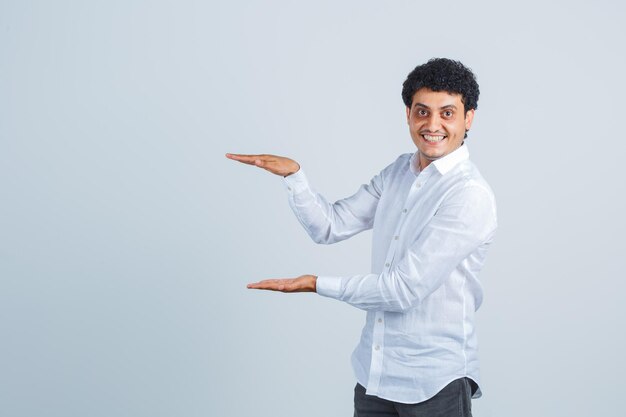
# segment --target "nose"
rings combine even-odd
[[[433,112],[428,119],[425,127],[431,132],[435,132],[439,130],[441,127],[441,120],[439,116],[439,115],[434,112]]]

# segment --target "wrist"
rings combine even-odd
[[[290,176],[290,175],[294,174],[300,170],[300,165],[296,162],[294,160],[295,165],[294,169],[290,170],[284,177]]]

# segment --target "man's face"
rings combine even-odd
[[[474,110],[470,110],[465,114],[460,94],[453,94],[443,91],[436,92],[426,88],[422,88],[414,93],[411,109],[407,107],[407,120],[411,136],[419,151],[420,157],[420,168],[423,169],[431,162],[444,156],[455,150],[462,144],[466,130],[470,129],[474,114]]]

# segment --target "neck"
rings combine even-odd
[[[426,158],[420,153],[418,158],[419,170],[422,171],[433,161],[431,160]]]
[[[418,152],[419,158],[418,157],[419,167],[420,171],[424,170],[430,163],[434,161],[444,157],[448,155],[449,153],[436,158],[428,158],[424,156],[421,152]],[[451,153],[463,146],[464,142],[463,140],[459,146],[450,152]]]

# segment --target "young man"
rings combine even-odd
[[[290,292],[310,291],[345,302],[368,312],[360,341],[352,356],[352,365],[358,382],[355,388],[355,416],[471,416],[471,398],[480,396],[476,332],[474,328],[474,315],[482,301],[482,290],[478,277],[497,226],[495,201],[492,191],[470,160],[465,139],[473,121],[479,93],[478,85],[472,72],[458,61],[438,58],[417,67],[407,76],[402,92],[410,134],[418,151],[401,155],[353,195],[331,204],[311,188],[303,171],[295,160],[279,156],[227,154],[228,158],[258,167],[284,177],[290,205],[314,242],[328,244],[346,239],[360,232],[373,228],[372,266],[369,274],[338,277],[303,275],[297,278],[265,280],[248,285],[248,288]]]

